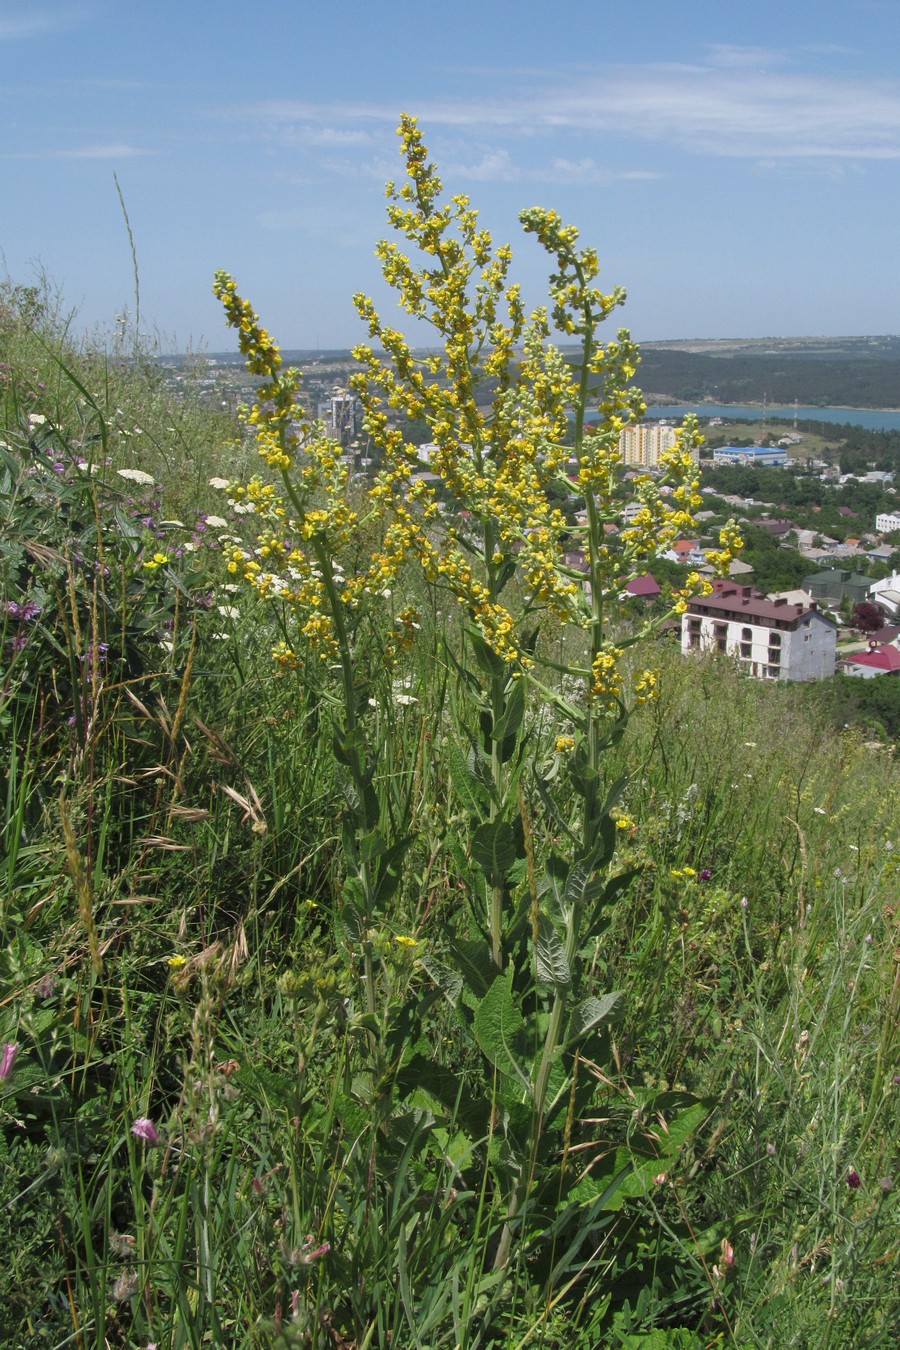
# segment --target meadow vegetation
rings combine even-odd
[[[644,513],[614,540],[604,529],[619,513],[618,427],[643,411],[630,382],[639,356],[624,329],[603,345],[598,330],[625,296],[595,289],[596,258],[552,212],[524,211],[523,226],[551,256],[550,312],[526,315],[509,276],[511,251],[493,246],[464,198],[446,199],[413,120],[403,119],[404,183],[389,187],[388,221],[413,250],[379,244],[384,271],[408,312],[437,330],[442,352],[421,363],[363,295],[357,389],[380,454],[378,476],[359,484],[296,400],[296,378],[226,272],[214,284],[260,388],[240,423],[166,390],[153,363],[130,344],[77,344],[45,289],[7,285],[0,295],[0,1207],[2,1343],[14,1347],[335,1347],[346,1350],[864,1347],[895,1347],[900,1327],[897,1250],[900,797],[893,755],[827,718],[799,689],[747,680],[725,659],[684,660],[662,624],[622,605],[622,584],[683,531],[698,500],[689,424],[667,467],[673,498],[640,484]],[[592,587],[559,563],[574,535],[557,502],[572,452],[589,519],[579,537]],[[451,509],[442,510],[393,416],[428,422]],[[583,344],[576,382],[551,341],[552,327]],[[741,541],[726,525],[714,558],[724,570]],[[671,595],[675,615],[702,582],[694,576]],[[474,396],[489,376],[491,405]]]

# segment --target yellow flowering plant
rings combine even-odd
[[[597,330],[626,299],[621,287],[605,294],[595,286],[598,258],[553,211],[532,208],[519,219],[555,260],[549,306],[525,315],[518,286],[510,282],[511,250],[494,244],[464,195],[445,198],[415,119],[404,114],[399,129],[405,163],[405,182],[387,185],[389,223],[421,255],[419,263],[397,243],[381,240],[375,252],[405,314],[430,326],[440,343],[417,356],[405,335],[383,322],[367,295],[354,296],[358,312],[385,355],[362,343],[353,351],[362,368],[352,381],[365,409],[365,427],[384,456],[377,489],[393,505],[400,546],[417,558],[430,581],[446,587],[463,608],[472,663],[446,655],[474,700],[477,725],[462,724],[448,755],[453,784],[470,814],[469,863],[454,852],[470,898],[470,918],[484,938],[467,941],[459,967],[474,1014],[474,1038],[499,1075],[514,1166],[500,1170],[508,1205],[495,1265],[507,1265],[516,1221],[551,1135],[546,1112],[575,1087],[574,1052],[614,1015],[619,995],[583,998],[580,951],[603,927],[603,912],[634,874],[610,875],[618,831],[634,827],[617,806],[625,783],[601,794],[603,752],[621,736],[630,710],[655,697],[656,672],[640,669],[627,691],[623,650],[648,632],[621,639],[615,632],[623,587],[690,526],[698,495],[696,422],[689,418],[663,462],[663,478],[642,477],[636,487],[639,509],[625,526],[620,515],[620,434],[646,411],[640,393],[630,385],[640,356],[624,328],[604,346]],[[555,763],[581,806],[576,819],[535,774],[532,781],[567,848],[567,857],[552,849],[540,885],[535,879],[522,800],[527,700],[535,695],[556,705],[575,733],[557,736]],[[587,630],[587,662],[562,671],[584,681],[581,701],[566,699],[548,683],[536,644],[536,620],[547,614]],[[442,523],[434,483],[422,477],[419,454],[394,423],[398,412],[430,428],[429,467],[458,514]],[[574,488],[585,497],[585,524],[573,531],[558,502]],[[552,327],[581,347],[574,361],[549,340]],[[574,538],[583,555],[588,577],[564,562]],[[678,595],[675,609],[709,585],[697,575]],[[731,531],[714,561],[725,569],[738,540]],[[528,875],[532,878],[530,949],[522,894]],[[467,761],[455,745],[469,743]]]
[[[650,630],[624,636],[618,626],[622,589],[691,525],[697,494],[697,424],[689,418],[664,460],[662,480],[646,475],[635,485],[638,510],[622,521],[620,435],[645,413],[641,394],[631,384],[640,356],[626,329],[604,345],[597,332],[626,297],[620,287],[605,295],[596,285],[598,258],[553,211],[530,208],[519,219],[554,259],[549,306],[526,315],[518,286],[510,281],[511,249],[493,242],[464,195],[446,199],[415,120],[404,115],[400,125],[406,181],[387,185],[389,223],[420,258],[390,240],[376,246],[384,274],[409,318],[429,324],[440,344],[418,355],[402,332],[384,323],[368,296],[353,297],[370,339],[353,350],[360,368],[351,381],[364,409],[364,428],[380,452],[380,469],[355,509],[339,448],[298,412],[298,372],[282,372],[279,351],[227,274],[218,272],[215,287],[261,389],[246,419],[275,484],[256,478],[232,489],[234,499],[252,506],[261,525],[257,550],[234,549],[227,565],[265,597],[279,598],[296,618],[295,635],[272,650],[280,666],[296,664],[301,647],[340,662],[344,706],[335,721],[334,752],[347,779],[342,920],[348,943],[363,950],[369,1042],[380,1078],[403,1091],[425,1090],[444,1103],[465,1090],[415,1045],[419,1015],[411,1012],[386,1052],[385,1019],[376,1019],[374,923],[396,891],[408,837],[391,837],[361,719],[364,676],[355,634],[359,616],[409,561],[457,601],[466,638],[461,656],[443,646],[460,688],[447,755],[452,784],[470,819],[466,840],[447,840],[468,901],[469,927],[447,938],[458,972],[450,978],[426,949],[417,959],[451,998],[493,1071],[505,1145],[490,1154],[504,1213],[496,1241],[495,1267],[506,1269],[516,1240],[525,1247],[529,1196],[562,1145],[567,1100],[570,1119],[592,1087],[577,1084],[578,1054],[602,1054],[603,1030],[616,1013],[621,996],[588,992],[581,953],[605,929],[605,912],[635,874],[613,871],[618,836],[636,827],[619,806],[625,783],[603,791],[603,754],[622,736],[628,716],[658,692],[654,670],[627,673],[625,651]],[[569,725],[554,738],[555,795],[536,770],[527,712],[549,702]],[[583,664],[554,666],[538,648],[538,626],[545,615],[585,632]],[[420,616],[411,604],[398,613],[388,638],[386,657],[395,666],[414,640]],[[537,796],[558,842],[536,857],[526,798]],[[396,423],[399,416],[428,425],[430,478]],[[349,576],[336,562],[374,521],[379,544]],[[559,505],[574,489],[585,498],[584,524],[573,528]],[[729,525],[713,561],[724,571],[740,541]],[[675,599],[675,613],[709,584],[695,573]],[[574,360],[550,340],[553,328],[579,346]],[[581,683],[581,697],[562,694],[558,674]],[[574,543],[586,571],[565,563]],[[492,1130],[486,1105],[482,1134]]]

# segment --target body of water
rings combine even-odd
[[[647,419],[681,419],[690,412],[703,417],[720,417],[726,420],[734,419],[760,421],[766,418],[794,419],[795,415],[799,421],[809,420],[839,424],[849,423],[871,430],[900,430],[900,410],[881,410],[807,406],[769,407],[765,409],[750,406],[703,404],[679,404],[648,407]]]

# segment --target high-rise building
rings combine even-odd
[[[626,467],[636,467],[653,468],[658,467],[661,454],[674,446],[676,441],[676,431],[674,427],[660,423],[646,423],[625,428],[620,435],[619,446]]]

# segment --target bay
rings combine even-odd
[[[680,420],[690,412],[700,417],[759,421],[776,418],[793,422],[795,415],[799,423],[805,420],[860,426],[870,430],[900,430],[900,410],[857,409],[836,407],[795,406],[761,408],[757,406],[723,405],[709,403],[677,404],[648,407],[647,420]]]

